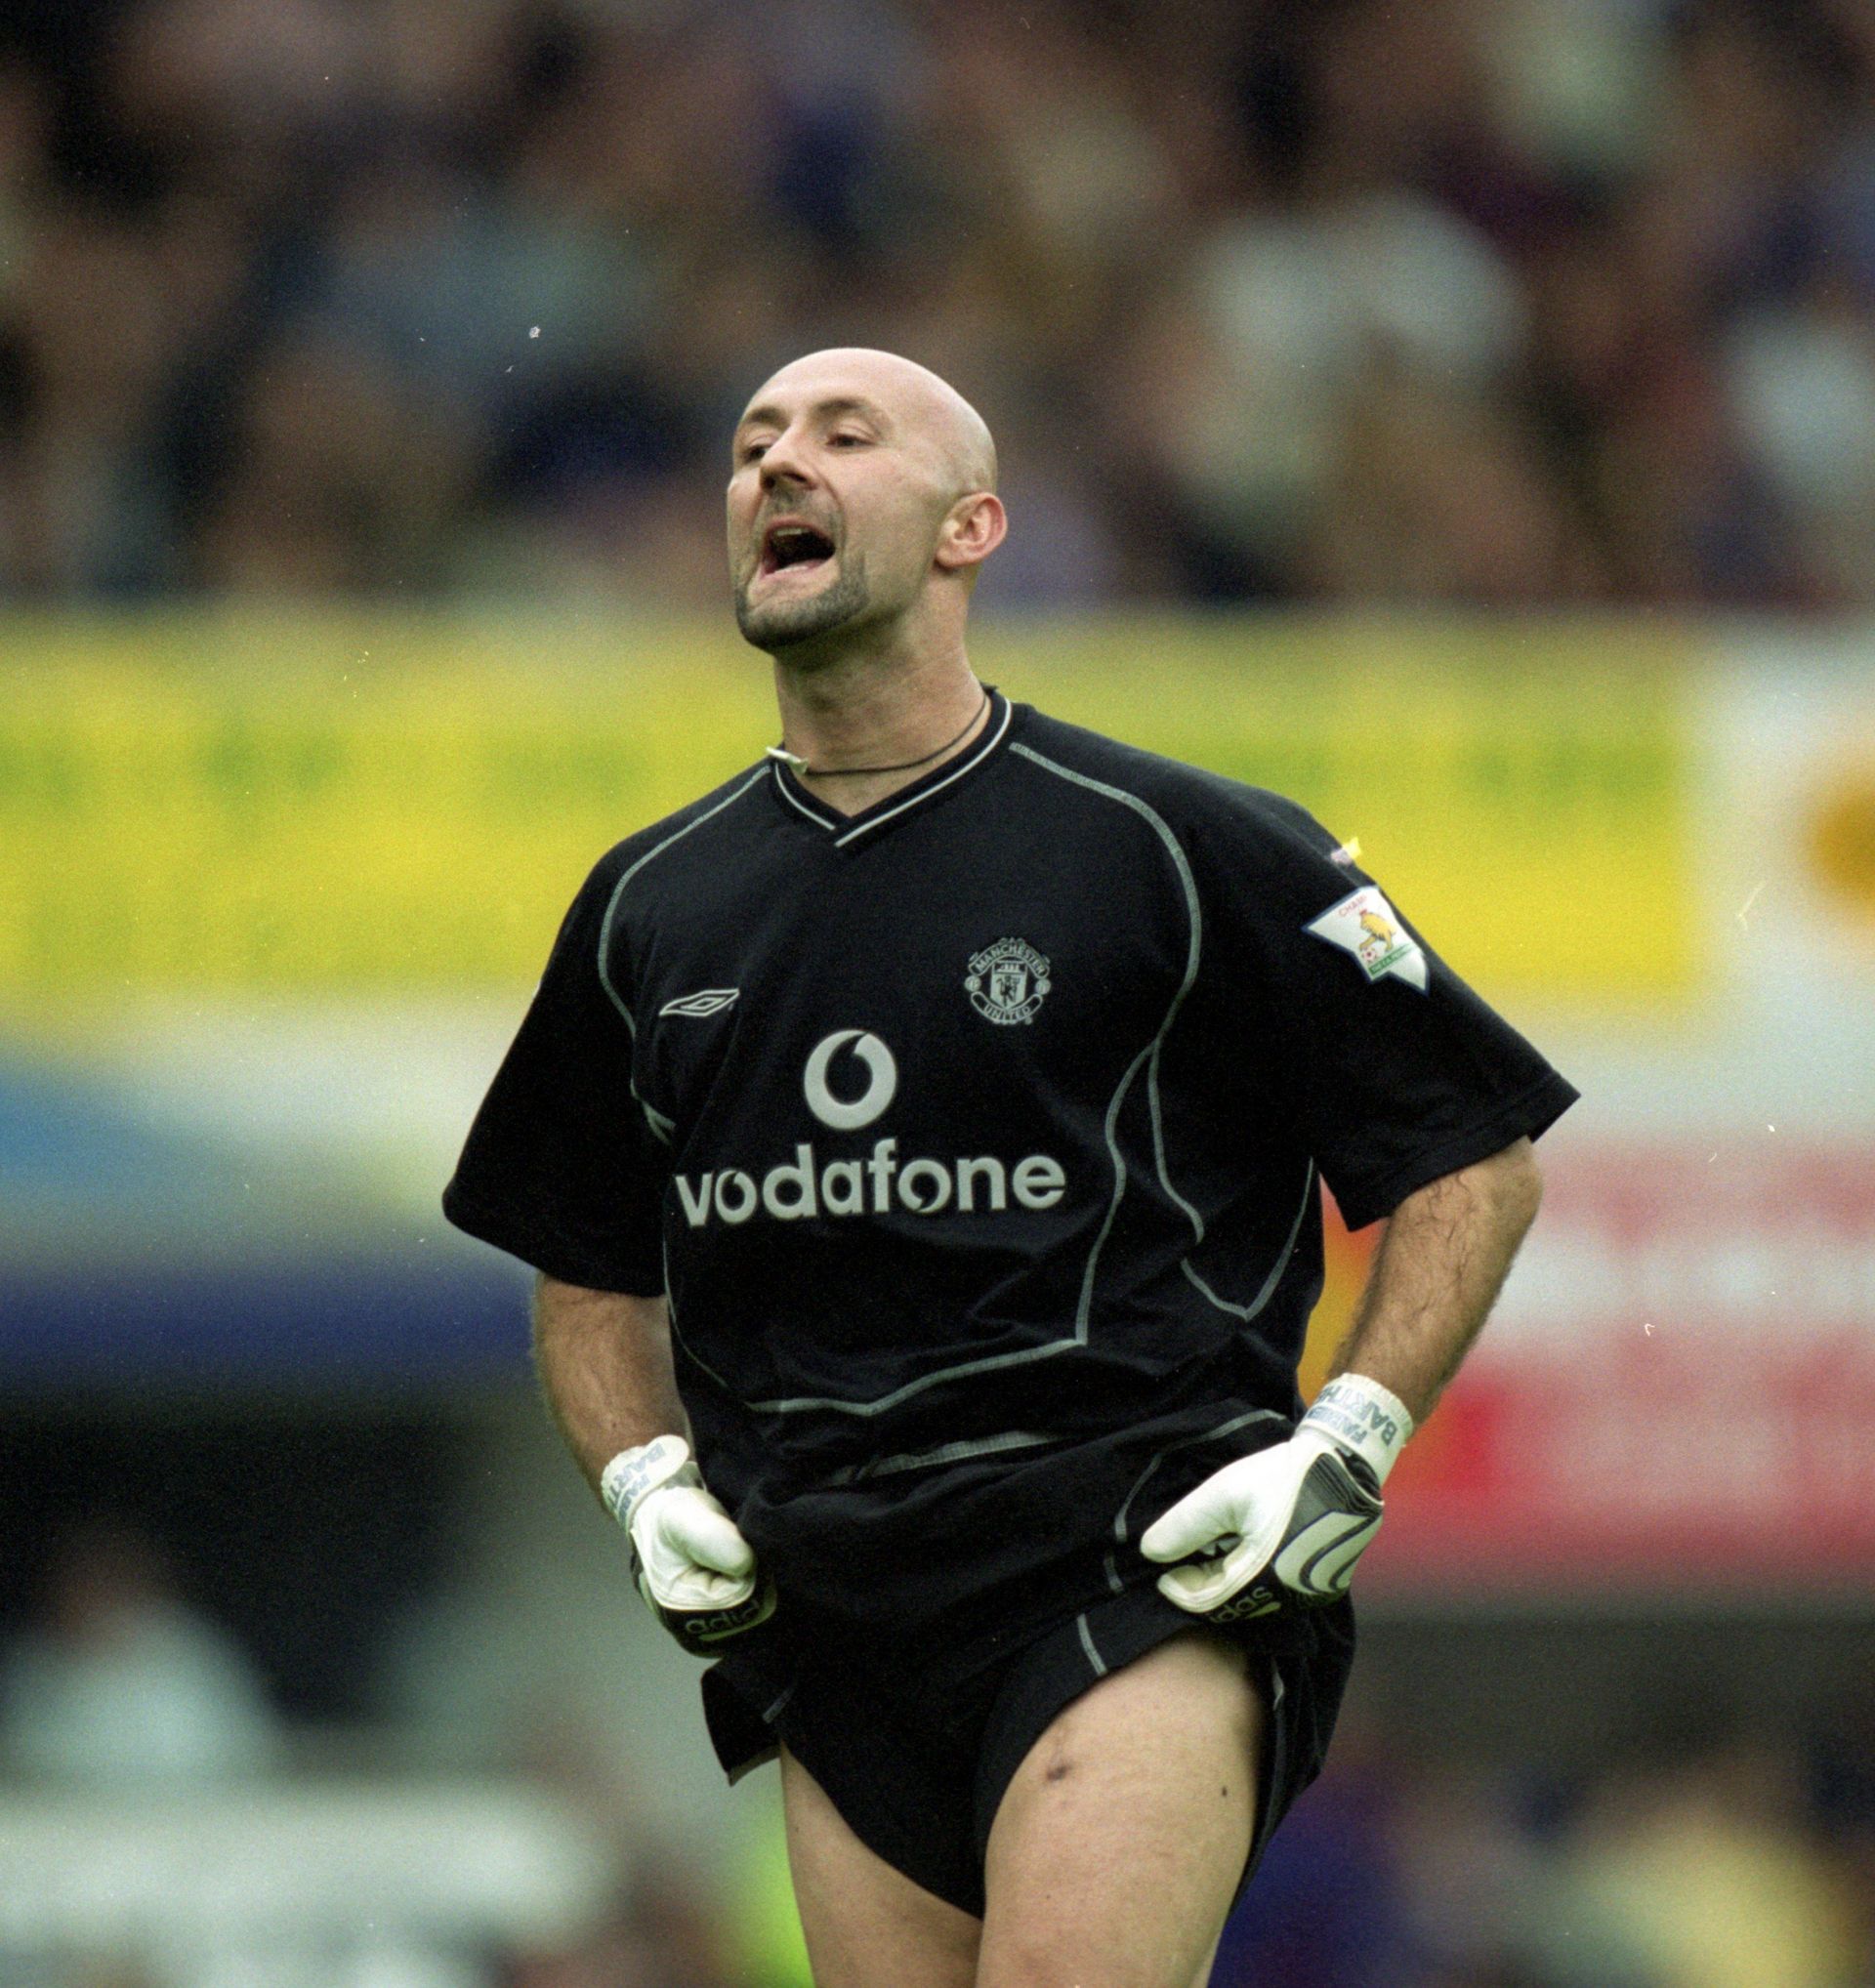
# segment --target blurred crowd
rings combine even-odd
[[[1657,1677],[1611,1720],[1605,1746],[1585,1772],[1512,1768],[1427,1746],[1397,1710],[1382,1718],[1370,1693],[1346,1714],[1329,1771],[1285,1823],[1224,1937],[1213,1988],[1832,1988],[1875,1984],[1875,1707],[1858,1697],[1806,1735],[1702,1718],[1693,1705],[1695,1665],[1685,1677]],[[274,1903],[283,1953],[272,1958],[251,1924],[235,1964],[210,1939],[153,1938],[105,1953],[9,1946],[10,1912],[0,1910],[0,1974],[21,1988],[812,1988],[790,1908],[776,1808],[764,1809],[768,1832],[707,1873],[684,1863],[647,1824],[646,1789],[603,1768],[604,1749],[572,1719],[539,1719],[479,1734],[480,1762],[552,1795],[617,1870],[572,1926],[505,1942],[357,1923],[354,1950],[292,1962],[292,1941],[316,1915],[282,1871]],[[267,1791],[291,1783],[296,1736],[280,1720],[253,1659],[228,1628],[190,1598],[150,1538],[116,1522],[76,1529],[54,1560],[36,1617],[0,1646],[0,1875],[21,1801],[55,1791],[120,1798],[127,1816],[153,1797],[241,1791],[258,1816]],[[396,1722],[373,1736],[375,1772],[399,1771]],[[95,1844],[99,1865],[78,1891],[96,1894],[123,1879]],[[216,1872],[194,1872],[214,1931]]]
[[[1859,0],[62,0],[0,24],[0,594],[29,600],[328,593],[425,600],[583,593],[664,608],[722,602],[720,497],[733,414],[772,364],[824,343],[893,346],[954,377],[999,432],[1015,533],[985,581],[986,601],[1056,609],[1128,599],[1857,606],[1875,601],[1875,13]]]

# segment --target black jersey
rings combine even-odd
[[[1321,1279],[1320,1179],[1358,1227],[1420,1186],[1547,1127],[1576,1094],[1451,973],[1324,830],[1291,802],[1062,724],[997,696],[974,747],[860,814],[836,814],[772,759],[617,847],[598,864],[567,915],[534,1002],[476,1121],[444,1204],[450,1220],[565,1282],[669,1299],[678,1374],[702,1469],[780,1585],[828,1608],[897,1609],[909,1560],[929,1607],[960,1607],[1001,1585],[1116,1588],[1157,1573],[1137,1557],[1138,1531],[1184,1486],[1166,1458],[1221,1434],[1245,1451],[1282,1435],[1299,1408],[1295,1371]]]

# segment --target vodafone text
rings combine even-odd
[[[1065,1191],[1065,1174],[1060,1163],[1047,1155],[1032,1154],[1008,1165],[994,1156],[958,1157],[950,1162],[921,1157],[899,1163],[895,1138],[876,1140],[868,1159],[835,1159],[821,1165],[811,1142],[798,1143],[794,1160],[771,1168],[759,1179],[737,1168],[691,1177],[681,1173],[673,1180],[686,1219],[692,1227],[703,1227],[713,1217],[729,1224],[742,1223],[761,1210],[779,1221],[902,1212],[933,1216],[953,1207],[962,1214],[1006,1212],[1012,1201],[1021,1209],[1040,1211],[1055,1207]]]

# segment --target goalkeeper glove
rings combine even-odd
[[[1290,1438],[1223,1467],[1163,1513],[1143,1535],[1140,1548],[1148,1560],[1175,1564],[1155,1584],[1180,1608],[1221,1622],[1248,1620],[1274,1613],[1287,1604],[1317,1605],[1335,1600],[1348,1592],[1355,1563],[1379,1526],[1383,1512],[1380,1488],[1413,1427],[1411,1415],[1390,1390],[1361,1375],[1344,1375],[1328,1382]]]
[[[704,1486],[684,1438],[663,1434],[646,1445],[620,1452],[605,1466],[601,1482],[602,1497],[630,1537],[634,1578],[641,1594],[660,1622],[688,1651],[707,1655],[719,1644],[757,1626],[771,1614],[776,1601],[771,1582],[757,1579],[753,1553],[724,1507]]]

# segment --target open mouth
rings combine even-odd
[[[792,568],[812,568],[823,564],[833,556],[834,546],[830,538],[813,527],[797,521],[782,521],[770,526],[764,536],[758,571],[766,575]]]

